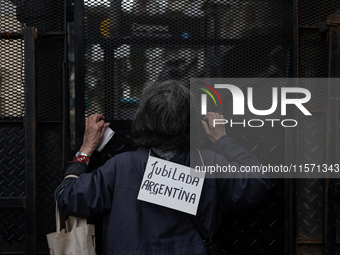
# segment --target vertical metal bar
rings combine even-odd
[[[298,17],[299,19],[298,12],[298,0],[294,0],[293,6],[294,20],[294,29],[293,27],[294,33],[294,54],[293,52],[294,58],[294,78],[297,78],[298,76],[298,52],[299,54],[298,47],[299,46],[298,43],[299,36]]]
[[[69,68],[68,49],[69,51],[68,42],[68,36],[69,32],[68,27],[68,7],[71,5],[70,0],[66,0],[64,3],[64,32],[65,30],[64,39],[64,50],[63,73],[63,80],[64,84],[63,89],[63,167],[69,159],[70,155],[70,102],[69,79]]]
[[[222,68],[221,64],[223,61],[223,55],[220,44],[219,46],[214,46],[215,58],[219,58],[214,61],[215,65],[215,77],[222,77],[222,72],[221,68]],[[221,39],[221,32],[222,28],[221,19],[221,11],[216,4],[214,10],[215,16],[215,28],[214,39]]]
[[[326,118],[327,131],[326,136],[326,164],[329,165],[335,164],[337,159],[337,145],[338,113],[338,89],[339,85],[337,79],[329,79],[327,91]],[[336,207],[335,188],[333,180],[326,179],[325,188],[325,231],[324,235],[325,241],[325,255],[336,254]],[[339,62],[340,58],[339,57],[340,27],[338,26],[340,19],[340,15],[331,15],[328,20],[332,23],[334,17],[336,19],[334,25],[330,27],[327,38],[328,38],[328,77],[333,78],[338,78],[340,73]]]
[[[296,255],[296,240],[297,236],[296,231],[296,223],[297,209],[296,205],[297,201],[297,188],[296,190],[297,183],[297,179],[286,179],[285,182],[285,255]],[[297,140],[297,134],[296,130],[292,130],[287,128],[285,131],[285,159],[286,165],[293,164],[297,164],[297,156],[298,154],[297,149],[298,145]]]
[[[75,45],[75,145],[76,149],[80,148],[84,134],[85,122],[85,69],[84,40],[84,0],[74,0],[74,7]]]
[[[26,170],[25,175],[26,186],[25,190],[26,194],[25,229],[26,255],[37,255],[36,228],[36,111],[35,88],[35,49],[36,29],[32,27],[26,27],[24,32],[25,56],[25,166]]]
[[[113,104],[115,105],[113,114],[115,119],[121,119],[122,111],[121,99],[122,97],[122,91],[121,62],[113,57],[111,51],[110,46],[108,43],[105,47],[104,53],[105,69],[106,67],[105,73],[107,74],[105,78],[107,86],[105,88],[106,91],[105,96],[105,108],[104,116],[111,115],[109,104],[112,104],[112,98],[110,101],[110,87],[113,87],[114,91],[113,100]],[[121,37],[121,0],[111,0],[110,3],[110,36],[109,40],[114,40]],[[133,72],[136,72],[141,69],[145,68],[144,66],[139,69],[136,67],[136,63],[144,63],[138,61],[144,58],[141,58],[136,61],[131,60],[131,63]],[[133,58],[135,55],[137,45],[130,45],[131,49],[130,58]],[[129,82],[131,91],[133,94],[134,88],[134,82]],[[115,41],[113,41],[115,49],[121,46]],[[113,72],[111,75],[109,69],[113,67]],[[139,52],[139,50],[136,51]],[[144,83],[144,81],[141,82]]]
[[[206,22],[205,20],[206,26],[206,32],[205,36],[208,38],[215,38],[215,27],[214,10],[214,6],[212,2],[208,1],[207,3],[207,7]],[[216,62],[214,58],[215,54],[214,53],[214,46],[210,45],[205,45],[205,53],[207,66],[209,66],[209,76],[214,77],[216,77],[214,71],[215,68],[214,65]]]
[[[110,37],[119,38],[120,36],[121,27],[120,25],[121,21],[120,20],[121,4],[121,0],[111,0],[110,3],[110,10],[109,14],[110,20]]]
[[[285,255],[296,255],[297,239],[297,228],[296,224],[297,210],[297,179],[287,179],[285,182],[285,215],[286,219],[285,236]],[[298,163],[298,129],[286,129],[286,151],[285,151],[287,163],[296,164]],[[294,0],[293,5],[293,19],[294,45],[293,52],[294,66],[294,70],[293,77],[298,79],[298,63],[299,51],[298,47],[299,37],[299,33],[298,21],[299,19],[298,0]],[[298,115],[296,111],[294,113],[294,119],[298,120]],[[294,83],[294,86],[298,86],[298,84]]]
[[[297,228],[296,224],[297,210],[297,188],[298,180],[293,178],[285,180],[285,242],[285,255],[295,255],[297,247]],[[286,138],[285,147],[286,161],[287,165],[291,164],[296,165],[298,164],[298,147],[299,143],[298,130],[296,129],[289,129],[287,128],[285,132]],[[298,120],[298,115],[296,110],[294,113],[294,119]]]

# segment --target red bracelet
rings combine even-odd
[[[90,157],[86,154],[79,151],[78,151],[73,159],[73,161],[83,162],[84,163],[88,164],[90,159]]]

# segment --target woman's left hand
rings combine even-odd
[[[105,123],[104,120],[105,119],[103,115],[99,114],[94,114],[96,115],[92,115],[86,120],[85,125],[85,131],[84,135],[83,144],[80,149],[80,151],[87,154],[91,156],[93,152],[98,146],[102,140],[104,135],[105,131],[110,124],[111,123]]]

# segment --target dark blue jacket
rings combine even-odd
[[[158,255],[167,254],[206,254],[206,249],[198,232],[187,214],[136,199],[139,191],[149,152],[145,147],[136,151],[119,154],[112,158],[104,165],[91,173],[81,174],[78,179],[72,180],[58,198],[59,209],[66,214],[81,217],[87,217],[104,212],[104,230],[103,237],[104,241],[103,248],[104,254]],[[198,215],[211,235],[215,234],[221,222],[222,212],[230,212],[243,210],[252,206],[262,199],[270,188],[270,180],[266,178],[258,178],[258,175],[249,173],[236,173],[230,175],[236,178],[212,179],[206,178],[204,184],[200,201]],[[213,146],[212,151],[201,151],[203,159],[205,165],[234,165],[238,170],[241,165],[259,165],[258,160],[243,147],[229,136],[222,136]],[[181,151],[170,160],[189,167],[190,151]],[[75,162],[66,165],[66,174],[75,173],[81,169],[86,172],[86,164]],[[197,151],[190,157],[197,165],[201,165]]]

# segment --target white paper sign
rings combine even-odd
[[[105,130],[104,134],[103,139],[100,145],[98,145],[97,150],[97,151],[101,152],[105,146],[109,141],[111,139],[115,132],[111,129],[109,127]]]
[[[149,156],[145,171],[137,199],[177,210],[194,215],[196,215],[204,181],[205,173],[200,172],[190,171],[190,168],[185,166],[155,157]]]

